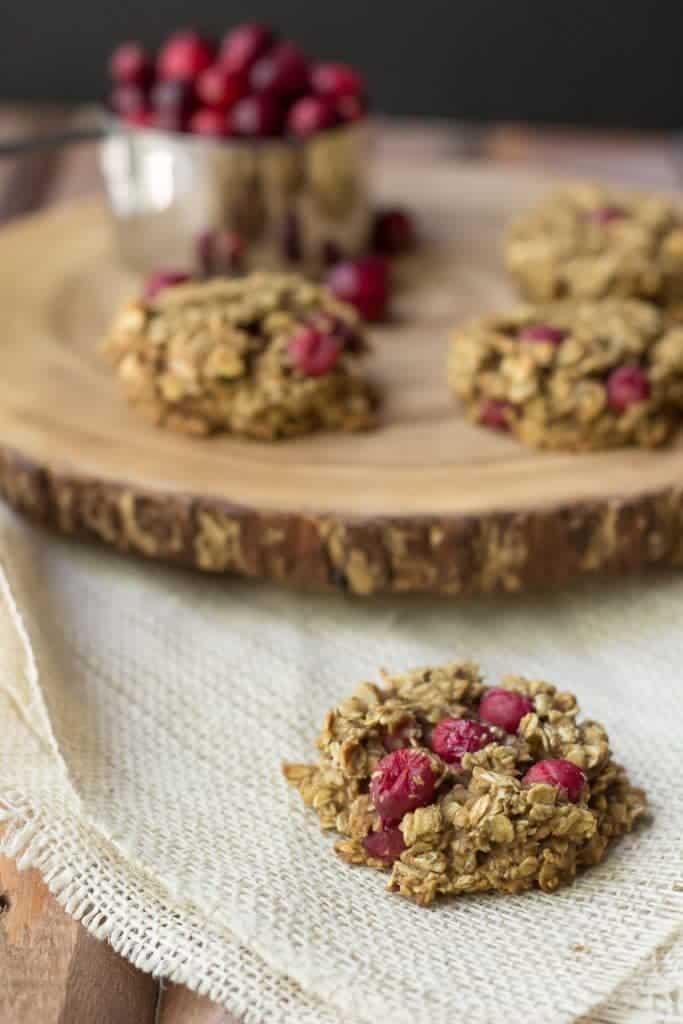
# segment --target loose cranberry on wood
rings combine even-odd
[[[382,320],[386,314],[389,296],[389,283],[388,268],[385,260],[378,256],[367,256],[359,259],[340,262],[329,271],[327,278],[327,284],[336,297],[354,306],[365,320],[372,321]]]
[[[416,233],[413,221],[409,214],[397,207],[378,211],[374,219],[372,234],[372,246],[375,251],[389,255],[394,255],[408,251],[414,247],[416,242]]]

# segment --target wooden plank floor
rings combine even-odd
[[[108,944],[97,942],[61,910],[35,871],[19,873],[12,862],[0,857],[0,1024],[237,1024],[223,1009],[179,986],[160,984],[118,957]],[[409,122],[379,125],[380,151],[399,159],[429,152],[464,158],[484,157],[508,165],[535,163],[580,177],[603,176],[665,188],[676,188],[683,180],[683,162],[678,141],[664,137],[612,136],[515,126],[475,127]],[[41,206],[94,192],[100,187],[94,146],[83,145],[60,151],[48,150],[20,159],[0,159],[0,223]],[[0,108],[0,140],[70,126],[83,121],[84,112],[54,108]]]

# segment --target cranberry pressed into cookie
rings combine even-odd
[[[594,721],[579,721],[576,697],[545,682],[507,676],[500,687],[487,690],[475,664],[454,662],[441,667],[422,669],[385,678],[382,687],[366,682],[327,715],[318,743],[320,758],[316,764],[285,764],[283,774],[317,813],[322,827],[342,834],[335,850],[345,862],[392,870],[388,887],[424,906],[441,896],[490,891],[517,893],[537,886],[550,893],[573,880],[579,870],[601,862],[611,841],[630,830],[647,809],[643,791],[632,787],[623,769],[613,761],[605,729]],[[387,736],[406,744],[387,752]]]

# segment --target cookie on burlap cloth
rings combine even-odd
[[[284,765],[285,775],[317,813],[323,828],[335,829],[345,837],[335,848],[340,857],[350,863],[392,869],[388,887],[426,906],[439,896],[492,891],[512,894],[537,886],[549,893],[573,881],[579,869],[601,862],[612,840],[629,831],[646,810],[645,794],[631,786],[623,769],[612,761],[607,733],[594,721],[577,721],[577,698],[545,682],[507,676],[502,687],[486,690],[476,664],[455,662],[436,668],[425,668],[386,678],[382,687],[366,682],[327,715],[318,743],[320,763]]]
[[[350,365],[368,349],[355,310],[338,300],[327,290],[298,275],[259,272],[241,278],[191,282],[165,288],[153,297],[134,300],[118,316],[104,344],[104,353],[114,365],[128,400],[145,418],[158,425],[197,436],[222,430],[257,439],[273,440],[326,428],[354,431],[374,425],[375,396],[368,382],[353,373]]]
[[[456,330],[451,340],[448,363],[449,384],[475,422],[513,434],[522,441],[536,447],[577,451],[606,449],[632,444],[651,448],[667,441],[679,423],[683,409],[683,327],[670,324],[660,308],[637,300],[609,299],[596,302],[559,302],[538,306],[522,305],[508,312],[481,317]]]
[[[666,303],[683,300],[683,215],[679,207],[666,198],[605,187],[594,183],[565,188],[555,193],[511,223],[506,233],[504,248],[505,265],[525,297],[540,302],[563,298],[600,298],[610,296],[633,296]]]

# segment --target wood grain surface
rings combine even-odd
[[[120,959],[108,945],[95,942],[61,910],[35,871],[19,872],[11,862],[0,857],[0,1024],[197,1024],[237,1024],[224,1010],[183,988],[154,981]],[[678,146],[672,139],[594,136],[574,132],[532,129],[520,126],[469,127],[415,123],[398,126],[383,125],[379,149],[388,159],[432,156],[486,156],[499,166],[550,168],[575,174],[597,174],[669,188],[678,186],[681,163]],[[0,162],[0,221],[8,220],[45,204],[96,192],[99,184],[92,147],[84,146],[70,151]],[[0,137],[65,126],[81,113],[0,108]],[[598,1018],[585,1019],[581,1024],[598,1024]]]
[[[585,454],[532,451],[506,436],[471,425],[447,389],[445,367],[448,332],[466,318],[516,301],[501,268],[501,233],[508,219],[555,185],[555,177],[436,156],[379,163],[376,184],[384,201],[412,203],[425,240],[419,255],[404,267],[391,322],[370,331],[373,353],[368,370],[382,397],[378,430],[360,434],[322,433],[272,445],[224,436],[199,440],[149,426],[125,405],[116,379],[97,347],[118,307],[140,284],[119,265],[107,211],[98,201],[66,205],[7,227],[0,238],[0,296],[4,369],[0,382],[0,491],[18,510],[77,537],[101,540],[128,553],[190,565],[211,572],[243,575],[311,587],[341,587],[359,595],[414,591],[450,594],[520,590],[529,585],[565,582],[580,574],[683,563],[683,442],[653,452],[634,449]]]

